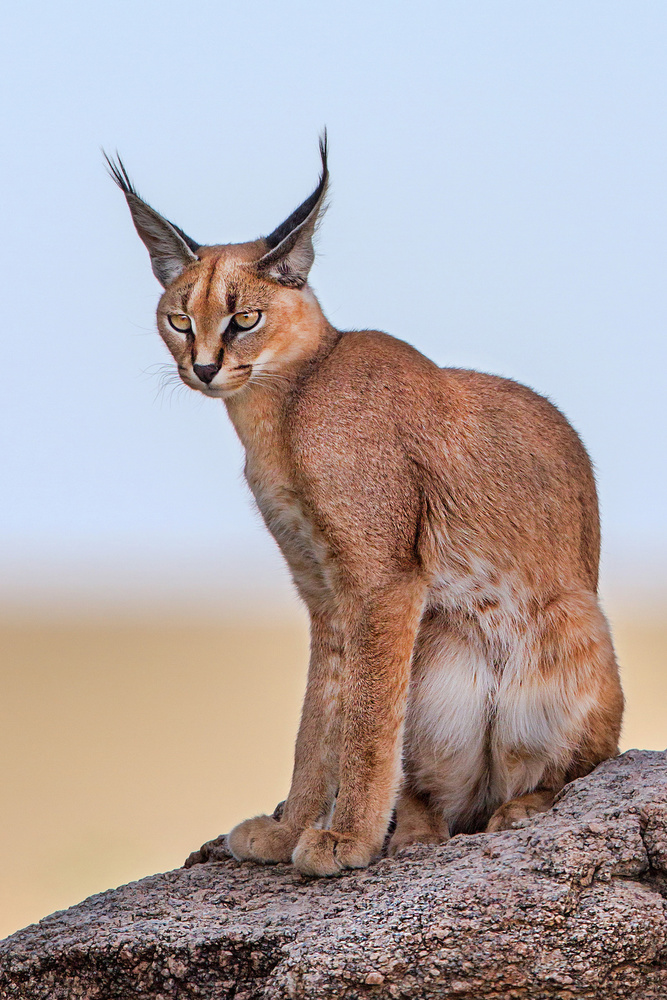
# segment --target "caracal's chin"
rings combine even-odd
[[[249,376],[242,380],[234,380],[228,384],[210,385],[206,385],[201,383],[197,384],[193,380],[181,375],[181,379],[188,388],[200,392],[205,396],[209,398],[218,398],[227,399],[239,392],[248,384]]]

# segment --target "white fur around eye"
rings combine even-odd
[[[255,327],[258,323],[261,317],[261,312],[258,310],[248,310],[235,313],[233,318],[236,326],[243,330],[249,330]]]
[[[245,330],[238,327],[234,339],[236,342],[244,338],[248,335],[257,331],[262,328],[265,322],[265,313],[261,312],[260,317],[257,323],[249,329]],[[227,319],[227,325],[232,321],[233,315]],[[248,310],[248,312],[254,311],[256,310]]]
[[[191,319],[187,314],[179,313],[170,313],[167,317],[169,325],[179,333],[189,333],[192,329],[192,323]]]
[[[189,333],[195,334],[196,329],[194,319],[187,317],[190,321],[190,328],[185,330],[177,329],[170,320],[168,313],[163,316],[163,327],[168,335],[179,338],[179,340],[186,340]]]

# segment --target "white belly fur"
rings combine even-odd
[[[540,622],[520,613],[513,588],[507,584],[494,590],[499,604],[487,615],[461,599],[460,591],[448,608],[441,591],[431,606],[435,613],[425,619],[415,651],[407,717],[404,760],[407,779],[415,790],[429,794],[433,804],[441,808],[452,830],[471,828],[504,802],[535,789],[547,767],[566,764],[596,698],[595,689],[583,692],[579,673],[564,666],[547,680],[539,670],[540,646]],[[482,588],[474,587],[476,601]]]
[[[410,689],[405,736],[405,767],[410,782],[417,790],[429,793],[433,802],[441,808],[451,827],[456,827],[457,820],[463,821],[481,805],[488,795],[483,783],[487,768],[488,723],[495,685],[495,681],[485,659],[474,643],[467,643],[456,635],[443,631],[439,637],[433,636],[420,648]]]

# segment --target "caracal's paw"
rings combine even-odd
[[[227,836],[227,845],[232,855],[239,861],[248,860],[263,863],[289,863],[301,832],[280,822],[270,816],[263,815],[243,822],[235,827]]]
[[[390,839],[386,851],[387,857],[394,858],[404,849],[416,845],[429,845],[434,846],[442,844],[448,841],[450,837],[448,829],[443,829],[440,833],[430,830],[401,832],[398,828]]]
[[[222,835],[210,841],[203,844],[200,849],[191,853],[184,863],[183,867],[189,868],[197,864],[202,864],[210,862],[216,862],[232,856],[232,854],[227,844],[227,835]]]
[[[340,833],[331,830],[309,828],[302,833],[292,855],[292,861],[302,874],[309,876],[331,876],[340,874],[344,869],[366,868],[379,852],[353,835]]]
[[[540,813],[548,811],[553,803],[554,793],[550,791],[541,791],[528,794],[506,802],[495,811],[488,822],[485,832],[496,832],[513,829],[524,821]]]

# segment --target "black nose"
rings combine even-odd
[[[205,365],[193,364],[193,371],[201,381],[208,385],[213,379],[220,369],[220,365],[213,363]]]

